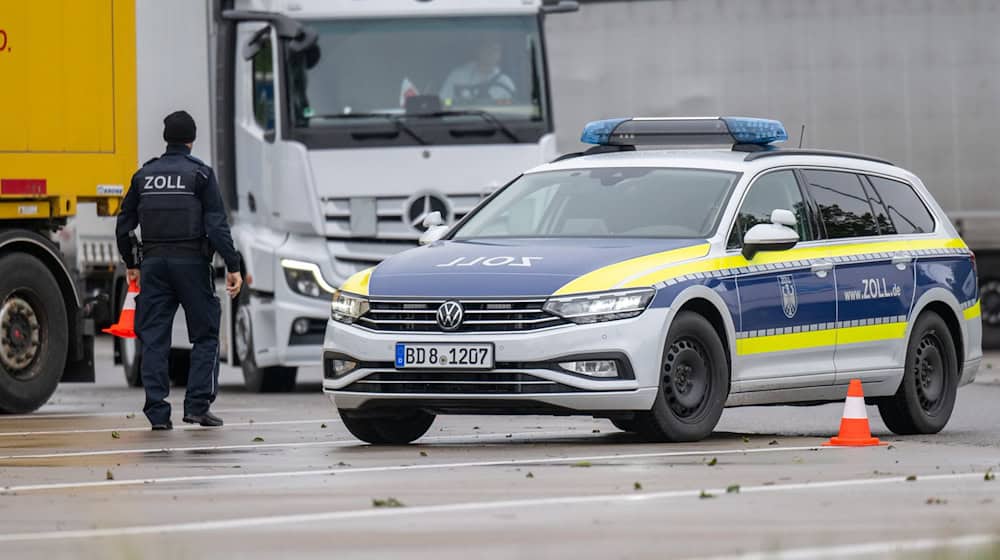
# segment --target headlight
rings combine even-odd
[[[331,318],[336,321],[350,324],[367,312],[369,308],[368,300],[365,298],[337,290],[334,293],[331,305]]]
[[[289,288],[294,292],[305,296],[317,298],[324,298],[335,292],[334,288],[325,281],[319,268],[315,263],[286,259],[281,259],[281,265]]]
[[[644,288],[577,296],[554,297],[547,300],[544,306],[545,311],[576,323],[591,323],[635,317],[643,312],[653,298],[654,290],[650,288]]]

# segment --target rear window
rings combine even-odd
[[[928,233],[934,231],[934,220],[932,215],[910,185],[902,182],[873,176],[868,176],[887,214],[889,223],[887,228],[883,228],[882,233],[910,234],[917,233]]]
[[[821,218],[828,237],[832,239],[873,236],[879,235],[879,229],[876,220],[876,214],[859,177],[853,173],[815,170],[803,170],[810,193],[818,206]]]

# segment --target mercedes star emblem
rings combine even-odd
[[[414,229],[420,232],[427,231],[423,224],[424,219],[431,213],[436,211],[440,212],[446,223],[451,221],[450,209],[447,200],[442,196],[434,194],[426,193],[413,197],[408,203],[406,210],[406,218],[410,226]]]

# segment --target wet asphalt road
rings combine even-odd
[[[861,450],[819,447],[838,427],[841,405],[728,409],[712,438],[696,444],[646,444],[614,428],[608,421],[587,418],[513,417],[440,417],[426,437],[411,446],[375,448],[352,440],[319,387],[319,370],[301,372],[299,390],[288,395],[254,395],[242,390],[240,373],[226,368],[216,409],[228,424],[219,430],[185,426],[170,432],[150,432],[141,413],[142,390],[126,388],[119,367],[110,365],[110,344],[100,341],[98,384],[62,386],[48,405],[34,415],[0,417],[0,558],[396,558],[694,558],[724,556],[809,558],[824,555],[881,558],[1000,558],[1000,480],[986,481],[987,470],[1000,471],[1000,377],[984,368],[978,382],[960,391],[956,412],[945,431],[935,436],[897,437],[886,430],[870,406],[873,431],[892,445]],[[1000,371],[1000,355],[988,361]],[[173,396],[177,413],[182,395]]]

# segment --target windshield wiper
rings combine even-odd
[[[351,119],[374,118],[382,118],[391,121],[398,130],[403,132],[409,136],[420,145],[428,145],[427,141],[416,133],[413,129],[403,122],[402,116],[393,113],[377,112],[368,112],[364,113],[351,113],[331,114],[315,115],[310,118],[335,119]]]
[[[519,139],[512,130],[493,114],[484,110],[446,110],[417,115],[420,117],[436,117],[459,116],[475,116],[479,117],[509,138],[513,143],[520,143]]]

